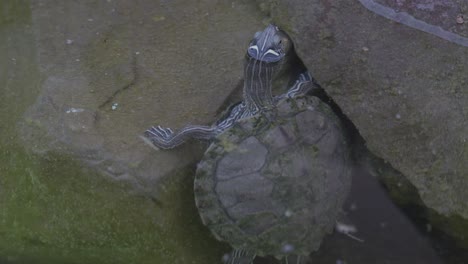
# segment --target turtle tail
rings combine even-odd
[[[224,264],[253,264],[253,259],[254,259],[256,255],[253,251],[244,249],[234,249],[231,253],[226,256],[224,260]]]

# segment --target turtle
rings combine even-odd
[[[316,97],[308,96],[300,98],[287,99],[278,103],[273,121],[261,115],[239,120],[228,130],[218,136],[206,151],[204,157],[197,167],[194,188],[196,204],[203,223],[209,228],[218,240],[227,241],[235,250],[230,257],[235,260],[241,254],[246,262],[232,261],[227,263],[248,263],[255,255],[264,256],[273,256],[279,259],[286,259],[289,255],[306,256],[318,249],[323,238],[327,233],[331,232],[340,213],[343,202],[349,191],[349,169],[348,148],[340,122],[331,109]]]
[[[208,126],[198,125],[189,125],[181,129],[175,133],[171,128],[167,128],[160,126],[153,126],[144,132],[142,139],[149,144],[157,149],[172,149],[184,143],[190,139],[210,140],[231,127],[237,120],[254,116],[267,110],[275,107],[275,103],[281,98],[298,96],[309,92],[318,86],[317,82],[311,76],[307,71],[301,73],[287,92],[279,96],[273,97],[272,92],[272,83],[276,76],[283,72],[284,69],[295,56],[293,44],[289,36],[275,25],[271,24],[264,30],[256,33],[247,50],[244,66],[244,81],[243,98],[244,100],[230,107],[227,112],[216,122],[212,125]]]
[[[195,202],[202,222],[218,240],[228,242],[234,250],[225,256],[224,262],[231,264],[251,264],[256,256],[272,256],[287,263],[303,263],[304,257],[318,249],[325,235],[332,231],[350,187],[350,154],[346,136],[340,120],[329,105],[312,94],[320,87],[307,71],[300,73],[296,80],[286,92],[272,96],[272,82],[295,53],[291,37],[271,23],[262,31],[256,33],[248,48],[245,56],[243,101],[229,108],[226,114],[211,126],[187,126],[174,134],[173,129],[153,126],[144,133],[145,140],[157,148],[168,149],[176,147],[191,138],[207,139],[212,142],[197,166],[194,183]]]

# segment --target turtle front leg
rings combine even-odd
[[[286,93],[284,96],[287,98],[293,98],[306,95],[307,94],[315,88],[319,87],[318,86],[314,79],[312,77],[309,72],[305,72],[301,74],[300,73],[299,77],[294,84]]]
[[[175,133],[169,128],[164,128],[160,126],[152,127],[144,132],[143,140],[158,149],[170,149],[178,146],[184,143],[188,140],[192,138],[197,139],[208,140],[214,138],[217,134],[218,127],[208,126],[194,126],[190,125],[185,127],[176,133]]]
[[[234,249],[230,254],[225,256],[225,258],[223,258],[224,264],[253,264],[253,261],[256,255],[253,251],[244,249]]]
[[[184,143],[191,138],[205,140],[211,140],[219,134],[229,128],[233,126],[235,122],[241,118],[249,117],[254,113],[248,112],[244,103],[240,103],[231,109],[227,116],[220,120],[214,125],[210,126],[190,125],[183,128],[179,132],[175,133],[169,128],[164,128],[160,126],[152,127],[144,132],[142,139],[150,145],[156,147],[156,149],[170,149],[178,146]]]

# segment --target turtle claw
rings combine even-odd
[[[161,135],[160,135],[158,130],[156,129],[158,128],[152,127],[151,128],[145,131],[144,134],[145,136],[149,138],[156,137],[161,137]]]
[[[159,126],[157,127],[152,127],[152,128],[155,132],[159,134],[159,136],[167,140],[167,139],[171,139],[174,134],[174,130],[173,132],[171,128]]]
[[[174,132],[169,128],[164,128],[160,126],[154,127],[156,126],[154,126],[149,129],[145,131],[145,136],[148,136],[146,137],[156,139],[159,141],[169,141],[173,136]]]
[[[164,128],[160,126],[158,126],[157,129],[160,134],[163,138],[168,139],[172,138],[172,137],[174,133],[170,128]]]
[[[166,149],[174,147],[172,142],[175,134],[172,129],[159,126],[152,126],[152,127],[145,131],[142,137],[140,138],[143,138],[145,142],[159,150],[160,149]]]

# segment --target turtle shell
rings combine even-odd
[[[259,256],[271,255],[279,258],[288,254],[307,255],[318,248],[324,236],[332,231],[335,224],[335,220],[349,191],[350,186],[348,146],[340,122],[331,109],[317,98],[308,96],[296,99],[289,99],[279,103],[275,112],[241,120],[228,130],[218,136],[207,150],[197,169],[194,186],[195,200],[203,223],[210,229],[217,239],[228,242],[235,248],[247,248],[255,251]]]

